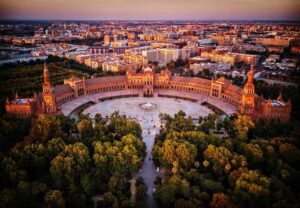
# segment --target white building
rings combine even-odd
[[[143,56],[147,57],[148,61],[153,62],[159,62],[160,64],[164,64],[164,65],[171,62],[172,60],[175,61],[179,58],[185,60],[183,59],[187,59],[190,57],[191,51],[190,49],[180,49],[168,48],[165,48],[161,49],[156,49],[144,51],[142,53]]]

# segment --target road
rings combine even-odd
[[[153,159],[149,160],[149,158],[152,158],[152,148],[153,146],[156,133],[159,133],[160,120],[157,114],[153,114],[149,112],[146,112],[142,114],[141,118],[139,118],[139,121],[142,127],[143,132],[142,133],[143,141],[145,142],[146,146],[146,150],[147,154],[143,163],[143,165],[141,169],[138,173],[134,175],[134,178],[141,177],[143,177],[146,184],[148,188],[147,192],[148,196],[146,200],[146,206],[149,208],[153,208],[157,207],[157,205],[154,199],[153,195],[154,181],[156,176],[164,177],[162,176],[164,176],[162,172],[162,171],[157,172],[156,166],[154,164],[152,160]],[[154,127],[154,125],[156,126],[158,127]]]

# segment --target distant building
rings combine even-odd
[[[296,54],[300,54],[300,47],[298,46],[293,46],[291,49],[291,53]]]
[[[258,63],[259,57],[260,56],[249,54],[231,53],[226,53],[225,51],[221,50],[214,50],[210,52],[201,52],[201,57],[208,58],[212,59],[211,60],[211,61],[218,62],[227,62],[233,65],[238,62],[242,62],[246,64],[255,65]]]
[[[164,65],[172,61],[175,61],[180,58],[180,59],[184,60],[189,58],[192,50],[190,49],[180,49],[168,48],[165,48],[161,49],[156,49],[144,51],[142,53],[143,56],[147,57],[148,61],[153,62],[158,62]]]
[[[110,52],[110,50],[108,46],[90,46],[88,49],[88,51],[92,54],[105,54]]]
[[[104,44],[106,45],[110,45],[110,44],[112,41],[113,40],[112,36],[106,35],[104,37]]]
[[[288,47],[290,43],[290,40],[288,39],[283,39],[267,38],[256,38],[256,43],[259,44],[265,45],[278,46]]]

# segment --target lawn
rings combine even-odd
[[[0,68],[0,114],[5,113],[4,105],[6,98],[12,99],[17,91],[20,97],[31,97],[34,92],[42,92],[43,71],[44,65],[40,64],[28,65],[21,64],[19,65],[7,68],[7,67]],[[83,77],[84,72],[80,71],[81,70],[65,67],[63,61],[58,61],[51,63],[47,64],[48,68],[50,72],[50,77],[53,85],[62,84],[64,79],[68,78],[73,74],[74,76]]]

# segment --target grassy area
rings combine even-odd
[[[73,110],[70,114],[71,117],[77,120],[78,120],[79,117],[84,110],[89,107],[95,104],[95,102],[91,101],[88,102],[80,106]]]
[[[16,91],[18,91],[19,96],[24,97],[28,97],[32,96],[34,92],[41,92],[42,88],[43,72],[43,64],[37,64],[33,65],[27,65],[17,66],[9,68],[1,68],[0,71],[0,114],[5,113],[4,104],[7,97],[11,99],[14,97]],[[51,80],[54,85],[62,84],[64,79],[70,77],[72,74],[79,77],[81,77],[85,74],[81,71],[76,69],[68,68],[64,67],[64,63],[61,61],[56,62],[47,64],[51,76]]]

